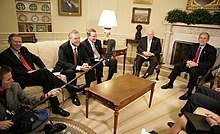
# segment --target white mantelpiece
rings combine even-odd
[[[220,25],[201,25],[203,24],[195,25],[189,25],[181,23],[164,23],[165,27],[166,27],[165,32],[165,37],[163,50],[164,60],[165,63],[170,63],[171,55],[173,47],[174,42],[178,40],[178,41],[197,42],[198,42],[198,35],[202,32],[207,32],[210,34],[210,38],[209,43],[210,44],[218,48],[220,48]]]

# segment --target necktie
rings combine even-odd
[[[93,50],[95,57],[95,59],[100,59],[100,55],[97,50],[94,43],[93,45],[92,43]]]
[[[25,66],[27,70],[32,71],[33,70],[28,64],[25,59],[22,55],[21,52],[18,52],[18,53],[20,57],[21,63],[22,61],[23,66]]]
[[[194,62],[198,63],[200,53],[201,49],[201,47],[199,47],[197,51],[196,55],[194,59]]]
[[[148,39],[147,47],[147,51],[150,52],[151,44],[151,42],[153,41]]]
[[[77,48],[75,46],[74,51],[74,65],[77,65],[77,51],[76,50]]]

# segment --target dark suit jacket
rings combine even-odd
[[[85,46],[86,50],[86,51],[92,63],[94,64],[95,59],[94,58],[94,54],[91,46],[88,40],[89,39],[86,39],[81,43]],[[103,52],[102,45],[101,41],[97,39],[95,43],[95,46],[97,50],[101,57],[103,57]]]
[[[77,47],[77,65],[73,65],[75,64],[74,63],[74,54],[71,46],[70,41],[68,41],[64,43],[59,47],[59,51],[58,54],[59,58],[55,68],[54,70],[57,71],[61,71],[61,69],[67,69],[72,68],[70,69],[76,70],[76,68],[78,64],[79,65],[81,66],[84,63],[89,63],[87,64],[91,65],[91,63],[84,47],[85,46],[81,44]]]
[[[72,7],[71,7],[66,3],[68,2],[63,2],[61,6],[62,6],[62,11],[65,12],[78,12],[78,10],[75,6],[74,4],[70,3]]]
[[[212,46],[210,44],[206,44],[202,51],[200,55],[199,61],[199,65],[198,67],[203,69],[207,69],[211,68],[214,64],[216,59],[216,49]],[[188,54],[186,58],[186,62],[188,60],[192,60],[192,62],[195,57],[197,50],[199,46],[199,43],[194,43],[196,44],[192,45],[191,51]]]
[[[152,40],[151,45],[150,52],[154,53],[154,54],[158,59],[159,57],[160,52],[161,54],[161,46],[160,39],[154,36]],[[147,44],[148,46],[147,41],[148,40],[147,36],[143,37],[139,40],[139,42],[137,48],[137,52],[140,53],[144,52],[142,51],[147,51]]]
[[[28,71],[22,63],[16,56],[10,48],[9,48],[5,50],[0,54],[0,59],[1,64],[7,65],[11,67],[12,69],[13,78],[15,79],[19,77],[24,76]],[[28,51],[28,49],[27,48],[22,46],[20,50],[21,53],[29,65],[32,69],[35,69],[34,64],[35,64],[40,68],[44,68],[45,66],[41,59],[37,56]]]

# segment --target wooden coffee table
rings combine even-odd
[[[117,124],[119,112],[119,110],[126,106],[138,98],[146,93],[146,92],[151,91],[150,98],[149,107],[151,107],[152,100],[154,91],[155,82],[150,80],[141,78],[130,74],[126,74],[108,81],[102,83],[91,87],[87,89],[86,102],[86,118],[88,118],[88,112],[89,98],[92,98],[97,101],[111,109],[114,110],[114,134],[116,134]]]

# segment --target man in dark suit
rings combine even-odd
[[[8,41],[10,45],[10,47],[2,52],[0,55],[0,64],[3,65],[7,65],[11,67],[12,71],[13,79],[20,84],[22,88],[24,88],[30,86],[42,86],[44,90],[44,94],[55,88],[63,86],[65,83],[54,75],[48,70],[46,68],[44,64],[41,59],[37,56],[28,51],[27,47],[22,46],[22,39],[20,35],[16,34],[12,34],[8,36]],[[70,116],[69,112],[66,111],[59,107],[59,102],[57,97],[54,97],[49,99],[52,109],[52,113],[61,115],[62,116]],[[80,103],[76,93],[72,93],[72,98],[74,98],[73,103],[79,107]],[[74,88],[69,83],[66,87],[69,92],[73,92]],[[35,68],[34,64],[35,64],[40,68],[38,69]]]
[[[67,81],[69,81],[75,78],[76,76],[76,72],[83,71],[87,71],[90,67],[90,60],[83,45],[80,42],[80,35],[78,31],[74,30],[68,34],[69,40],[61,45],[59,48],[59,50],[58,54],[59,58],[57,63],[53,71],[55,72],[57,71],[61,71],[61,73],[67,76]],[[86,87],[90,87],[90,83],[95,80],[94,72],[91,70],[85,74],[86,86]],[[76,82],[78,81],[73,81],[72,85],[76,85]]]
[[[178,98],[181,100],[185,100],[189,98],[189,97],[192,93],[192,91],[197,82],[199,76],[201,76],[205,75],[210,68],[214,65],[216,58],[216,50],[214,47],[207,43],[209,40],[210,35],[207,33],[203,32],[202,34],[201,32],[198,39],[199,43],[195,43],[192,47],[185,60],[183,63],[176,64],[174,67],[174,68],[168,78],[170,79],[169,83],[168,83],[160,88],[164,89],[173,88],[173,84],[176,78],[180,73],[185,71],[189,72],[189,81],[187,87],[188,87],[188,91],[183,95]]]
[[[147,70],[143,76],[142,77],[142,78],[146,78],[151,75],[152,75],[154,70],[157,65],[161,51],[161,46],[160,39],[154,36],[154,32],[152,30],[148,32],[147,31],[147,36],[143,37],[139,40],[139,43],[137,47],[137,53],[141,55],[137,55],[136,62],[136,76],[140,76],[139,75],[143,62],[148,61],[150,61],[150,64]]]
[[[86,49],[86,51],[89,57],[91,62],[93,65],[100,61],[103,57],[104,58],[103,52],[102,45],[101,41],[97,39],[96,29],[89,29],[87,32],[87,37],[89,37],[82,42]],[[108,58],[106,63],[108,63],[105,65],[109,66],[109,73],[107,79],[108,80],[110,80],[113,76],[113,74],[117,72],[117,61],[116,59]],[[102,82],[101,78],[103,77],[103,63],[100,63],[97,67],[96,65],[95,71],[96,75],[97,83],[98,84]]]

